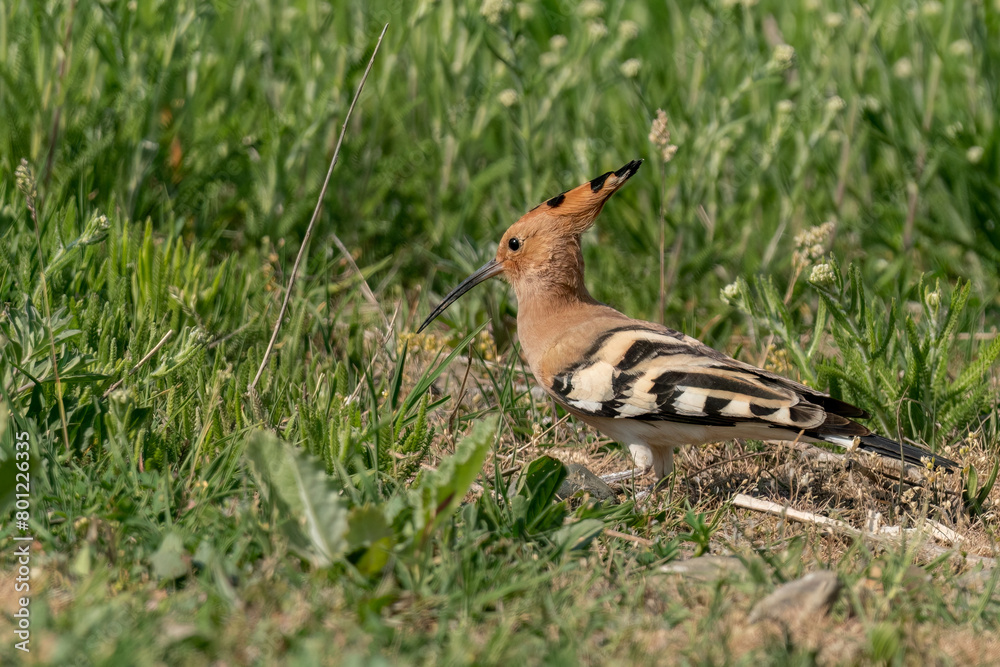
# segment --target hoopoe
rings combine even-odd
[[[885,438],[853,420],[869,418],[868,412],[807,386],[727,356],[682,333],[654,323],[631,318],[591,297],[585,285],[580,236],[591,227],[606,201],[636,173],[643,161],[636,160],[549,199],[531,210],[510,227],[502,237],[495,257],[450,292],[421,325],[418,333],[460,297],[481,282],[498,275],[512,283],[518,305],[517,330],[521,348],[534,377],[549,395],[570,413],[615,440],[627,444],[637,467],[645,472],[652,468],[658,480],[672,473],[674,447],[738,438],[823,442],[849,449],[856,448],[919,465],[927,458],[939,466],[955,467],[956,463],[925,450]]]

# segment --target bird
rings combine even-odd
[[[869,412],[814,388],[728,356],[694,338],[660,324],[632,318],[594,299],[586,287],[580,237],[593,225],[607,200],[638,172],[643,160],[635,160],[546,200],[511,225],[501,237],[495,257],[456,286],[421,324],[418,334],[471,288],[497,275],[511,283],[517,302],[517,332],[522,352],[537,383],[566,411],[628,448],[640,475],[652,470],[658,483],[672,473],[674,451],[676,447],[737,439],[826,443],[851,451],[858,449],[913,464],[955,468],[956,463],[930,451],[881,436],[856,420],[870,418]]]

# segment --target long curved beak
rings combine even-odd
[[[417,333],[422,332],[429,324],[452,304],[467,292],[480,283],[503,272],[503,265],[494,258],[472,274],[448,294],[443,300],[430,314],[418,329]]]

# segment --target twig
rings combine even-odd
[[[955,531],[940,523],[926,518],[925,522],[933,536],[940,541],[947,542],[956,546],[964,541],[964,537]]]
[[[607,484],[611,484],[644,476],[647,471],[641,468],[633,468],[628,470],[611,473],[601,476],[601,480]]]
[[[173,330],[168,330],[157,344],[138,362],[133,367],[126,375],[113,384],[103,393],[102,398],[106,398],[115,390],[121,386],[125,378],[132,375],[143,365],[156,354],[159,350],[173,335]]]
[[[318,196],[316,206],[295,260],[280,310],[269,342],[259,368],[247,391],[252,394],[256,392],[256,387],[272,353],[282,322],[287,310],[300,264],[304,256],[321,209],[323,200],[334,168],[337,162],[350,118],[368,77],[378,52],[381,42],[388,27],[388,22],[384,27],[375,46],[373,53],[345,117],[341,132],[322,187]],[[350,254],[339,239],[334,235],[334,241],[345,255],[353,268],[360,273]],[[366,290],[365,295],[373,300],[370,289],[362,276],[363,291]]]
[[[809,512],[798,510],[769,501],[752,497],[745,494],[736,494],[732,501],[733,505],[747,509],[763,512],[804,523],[830,527],[853,536],[859,536],[861,533],[845,522]]]
[[[609,529],[605,529],[604,533],[609,536],[628,541],[644,546],[649,547],[653,546],[655,543],[651,540]]]
[[[742,494],[736,494],[731,502],[738,507],[767,513],[788,519],[821,526],[853,538],[864,538],[886,547],[893,547],[901,545],[905,537],[912,536],[914,531],[905,531],[896,526],[885,527],[878,533],[871,533],[858,530],[844,522],[808,512],[797,510],[769,501],[755,498]],[[981,564],[989,568],[996,567],[997,563],[995,558],[980,556],[938,546],[933,544],[924,543],[917,546],[916,555],[928,560],[933,560],[943,556],[964,561],[970,565]],[[946,529],[947,533],[940,532],[939,524],[932,523],[930,532],[933,536],[948,540],[953,532]]]

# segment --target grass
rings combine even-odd
[[[12,1],[0,20],[0,502],[13,518],[16,434],[30,441],[31,654],[15,650],[12,616],[0,620],[0,657],[30,664],[342,664],[367,663],[988,664],[1000,649],[996,580],[949,558],[927,560],[909,544],[883,548],[735,508],[727,502],[737,490],[864,525],[871,509],[904,528],[932,516],[962,534],[966,553],[995,557],[998,493],[990,478],[1000,447],[997,413],[1000,306],[1000,12],[994,3],[692,3],[556,2],[320,3],[316,2],[38,3]],[[811,463],[791,449],[740,441],[682,451],[673,487],[641,502],[627,484],[614,505],[554,498],[567,461],[601,472],[628,466],[626,454],[541,400],[516,353],[513,296],[500,283],[480,287],[455,304],[427,336],[411,333],[444,292],[489,258],[503,229],[538,201],[640,156],[648,161],[583,241],[593,294],[634,316],[663,321],[732,354],[798,378],[870,409],[877,429],[949,453],[965,470],[910,486],[877,466]],[[820,567],[837,571],[845,588],[827,616],[784,630],[745,623],[748,611],[778,585]],[[342,123],[379,31],[391,24],[354,116],[280,335],[255,396],[248,396]],[[739,555],[746,572],[700,581],[661,573],[660,565],[702,553]],[[15,521],[1,526],[3,611],[16,612]],[[659,108],[667,113],[677,154],[666,164],[646,136]],[[376,296],[377,307],[360,295],[359,278],[332,243],[341,238]]]

